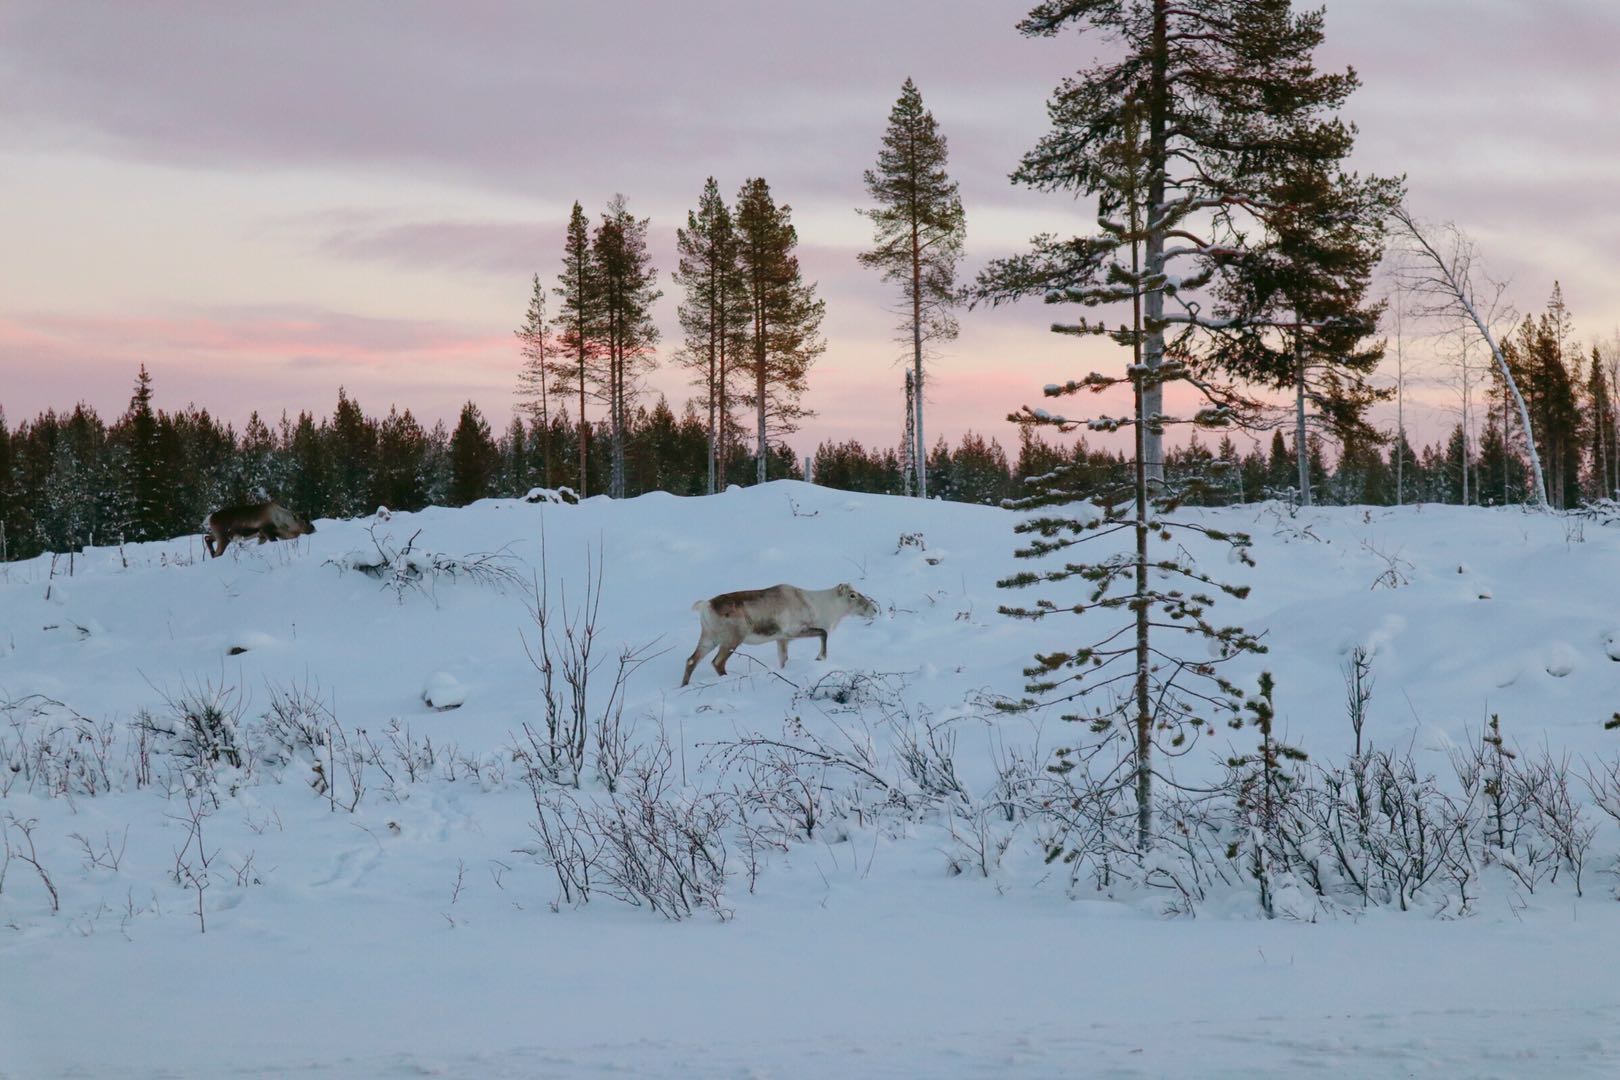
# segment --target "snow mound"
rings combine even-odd
[[[1544,668],[1548,674],[1556,678],[1564,678],[1576,671],[1579,657],[1577,651],[1566,642],[1554,642],[1548,646],[1544,655]]]
[[[226,651],[230,655],[236,655],[257,649],[262,649],[276,645],[278,640],[271,635],[260,631],[253,631],[245,630],[234,633],[228,638],[229,644]]]
[[[464,704],[467,696],[466,688],[451,674],[440,671],[429,676],[422,692],[422,699],[430,707],[439,711],[446,711],[457,708]]]
[[[1603,643],[1606,655],[1613,661],[1620,661],[1620,630],[1610,629],[1603,634]]]

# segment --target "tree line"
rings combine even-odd
[[[380,507],[413,511],[430,505],[459,506],[487,496],[519,497],[538,485],[607,491],[618,462],[626,495],[658,490],[697,495],[706,489],[707,434],[692,404],[678,417],[664,400],[626,410],[616,434],[610,417],[579,426],[565,406],[554,412],[546,429],[517,416],[497,433],[474,403],[465,403],[455,426],[421,424],[408,408],[371,416],[341,388],[332,414],[320,418],[306,411],[268,421],[255,412],[240,430],[195,404],[170,412],[155,405],[153,379],[141,368],[126,412],[109,423],[82,402],[69,411],[48,410],[11,428],[0,409],[0,558],[25,558],[39,553],[168,537],[198,531],[207,514],[221,507],[275,498],[308,517],[354,517]],[[796,455],[784,445],[773,444],[766,458],[769,480],[801,476]],[[748,447],[733,439],[727,482],[750,483],[757,477]],[[577,470],[583,461],[591,471],[582,479]]]
[[[474,403],[465,403],[454,427],[421,425],[408,408],[371,416],[341,388],[332,414],[319,418],[308,411],[266,422],[256,411],[240,430],[195,404],[170,412],[155,406],[153,379],[141,368],[126,412],[109,423],[82,402],[69,411],[48,410],[12,429],[0,412],[0,555],[13,559],[101,544],[169,537],[193,531],[214,508],[276,497],[310,517],[356,517],[382,506],[403,510],[463,505],[484,497],[520,497],[536,486],[610,490],[616,453],[622,453],[624,493],[703,494],[717,486],[758,482],[757,459],[745,429],[731,425],[719,454],[712,453],[705,397],[690,399],[678,416],[665,399],[631,407],[622,419],[617,452],[611,416],[578,426],[567,402],[550,409],[546,426],[525,412],[495,431]],[[1307,437],[1306,473],[1319,503],[1338,505],[1417,503],[1517,504],[1527,499],[1529,480],[1520,434],[1509,419],[1505,438],[1502,390],[1485,385],[1483,433],[1467,435],[1461,420],[1446,438],[1418,449],[1400,435],[1332,444],[1319,432]],[[1620,478],[1613,386],[1620,350],[1610,345],[1576,349],[1568,332],[1568,314],[1556,293],[1547,313],[1523,320],[1504,346],[1530,403],[1559,499],[1565,506],[1612,494]],[[1013,448],[969,430],[954,447],[940,438],[925,457],[931,496],[992,506],[1025,494],[1033,480],[1063,469],[1077,496],[1099,492],[1125,481],[1131,464],[1125,452],[1041,435],[1023,426]],[[1189,502],[1222,505],[1298,497],[1299,459],[1291,439],[1279,430],[1245,450],[1230,436],[1168,449],[1164,463],[1169,480],[1205,479]],[[901,495],[915,491],[904,460],[911,444],[903,438],[893,447],[867,447],[857,440],[823,441],[804,463],[780,440],[770,446],[767,479],[794,478],[854,492]]]

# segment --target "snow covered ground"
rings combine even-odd
[[[1056,720],[994,715],[985,698],[1018,693],[1027,657],[1074,632],[1001,618],[996,580],[1016,568],[1010,512],[773,484],[705,499],[590,500],[579,506],[502,501],[347,522],[322,521],[315,536],[205,560],[197,538],[90,552],[0,567],[0,737],[75,746],[82,773],[57,795],[31,772],[13,773],[0,805],[13,855],[0,882],[0,1076],[875,1076],[1611,1076],[1620,1074],[1620,912],[1613,874],[1620,834],[1603,815],[1580,899],[1563,878],[1529,893],[1496,878],[1468,918],[1378,908],[1305,922],[1266,919],[1236,894],[1170,919],[1150,897],[1110,899],[1068,885],[1024,833],[989,877],[969,870],[947,827],[932,819],[840,819],[765,859],[752,890],[742,855],[732,848],[723,922],[706,910],[678,923],[601,896],[556,910],[557,877],[531,855],[535,802],[510,752],[539,716],[533,623],[524,589],[432,571],[431,557],[501,553],[494,566],[533,581],[543,532],[554,602],[578,603],[590,560],[603,571],[598,644],[610,667],[621,643],[664,649],[629,678],[624,715],[638,745],[667,734],[678,789],[724,785],[715,744],[751,734],[779,736],[789,715],[823,736],[871,733],[825,689],[862,672],[916,714],[952,722],[963,785],[979,791],[1009,754],[1042,755],[1069,735]],[[1267,505],[1208,512],[1211,521],[1254,533],[1256,568],[1219,568],[1254,591],[1219,614],[1265,633],[1271,653],[1248,664],[1275,672],[1280,726],[1314,756],[1348,751],[1341,664],[1357,643],[1373,652],[1372,736],[1446,773],[1446,749],[1475,742],[1486,716],[1499,713],[1510,744],[1615,758],[1620,737],[1602,724],[1620,705],[1620,529],[1507,511],[1449,508],[1286,510]],[[209,685],[233,692],[244,753],[275,694],[296,684],[318,695],[353,742],[379,749],[353,812],[317,791],[309,760],[217,772],[222,792],[197,845],[171,760],[158,752],[143,783],[132,720]],[[680,670],[697,636],[694,599],[783,581],[815,588],[846,581],[880,602],[883,615],[837,628],[824,665],[804,640],[778,675],[773,646],[745,647],[722,680],[705,663],[684,690]],[[394,589],[354,567],[376,563],[382,551],[411,550],[423,582]],[[395,746],[420,759],[430,739],[436,763],[413,783]],[[196,889],[175,879],[207,852],[200,920]],[[1225,735],[1183,765],[1213,773]],[[25,854],[25,824],[60,911]]]

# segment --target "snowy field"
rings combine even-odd
[[[1043,860],[1035,825],[1006,831],[1007,851],[984,867],[959,817],[906,788],[893,741],[898,716],[948,732],[965,800],[984,798],[1010,760],[1037,763],[1076,734],[1052,717],[996,714],[992,699],[1018,693],[1031,654],[1075,639],[1075,627],[1004,619],[996,580],[1016,570],[1011,512],[853,494],[786,481],[700,500],[661,495],[570,505],[487,500],[468,508],[319,524],[316,535],[205,560],[198,537],[7,565],[0,577],[0,814],[11,855],[0,880],[0,1074],[9,1077],[752,1077],[1387,1076],[1610,1077],[1620,1074],[1619,828],[1597,809],[1580,897],[1567,870],[1528,888],[1497,865],[1483,871],[1466,911],[1427,896],[1411,909],[1322,905],[1310,920],[1264,918],[1245,889],[1218,891],[1179,915],[1151,892],[1103,893]],[[1350,752],[1342,667],[1354,645],[1370,652],[1374,682],[1367,733],[1449,782],[1451,751],[1474,745],[1494,712],[1511,747],[1581,762],[1620,757],[1620,734],[1602,726],[1620,705],[1620,529],[1553,516],[1448,507],[1302,510],[1265,506],[1205,512],[1212,523],[1253,533],[1255,568],[1221,562],[1219,575],[1254,585],[1249,600],[1221,604],[1218,617],[1263,632],[1270,651],[1233,677],[1274,672],[1281,730],[1319,760]],[[605,696],[622,645],[645,650],[623,689],[624,746],[641,762],[662,761],[671,800],[737,798],[768,769],[740,770],[736,749],[755,738],[867,749],[890,800],[840,766],[809,772],[818,819],[808,835],[727,833],[723,892],[679,921],[616,900],[600,882],[587,904],[567,902],[537,843],[537,793],[523,775],[543,723],[532,594],[544,535],[554,633],[600,569],[596,690]],[[722,679],[705,662],[683,690],[680,670],[698,635],[693,600],[780,581],[818,589],[847,581],[883,608],[834,631],[825,664],[800,640],[780,673],[771,645],[744,647]],[[177,703],[218,697],[234,742],[202,783],[164,734]],[[343,745],[276,743],[264,720],[278,702],[317,703]],[[1206,739],[1177,767],[1186,778],[1210,778],[1247,730]],[[590,749],[579,791],[560,806],[598,805],[607,795]]]

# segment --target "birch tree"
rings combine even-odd
[[[1420,298],[1421,313],[1472,327],[1489,349],[1498,373],[1516,408],[1524,431],[1532,476],[1531,504],[1544,511],[1550,509],[1545,479],[1528,408],[1493,325],[1507,314],[1502,303],[1503,286],[1490,282],[1483,286],[1475,279],[1483,277],[1476,268],[1477,251],[1472,241],[1453,224],[1436,229],[1420,224],[1403,205],[1392,214],[1413,255],[1404,274],[1406,291]]]
[[[542,483],[548,488],[554,487],[554,472],[550,440],[551,418],[550,402],[552,386],[559,374],[567,376],[566,366],[559,372],[559,358],[546,316],[545,291],[537,274],[533,279],[533,288],[524,325],[513,332],[519,341],[523,363],[519,370],[517,393],[521,411],[531,420],[531,428],[537,430],[543,467]]]
[[[880,270],[884,282],[900,286],[901,329],[910,354],[911,370],[907,388],[911,458],[916,464],[917,495],[928,498],[924,406],[926,385],[924,361],[931,343],[955,339],[959,328],[952,312],[960,299],[955,277],[965,238],[965,218],[956,183],[946,174],[947,144],[931,112],[926,111],[914,82],[908,77],[891,112],[876,168],[864,171],[864,184],[878,206],[860,212],[874,223],[874,247],[857,256],[862,265]]]

